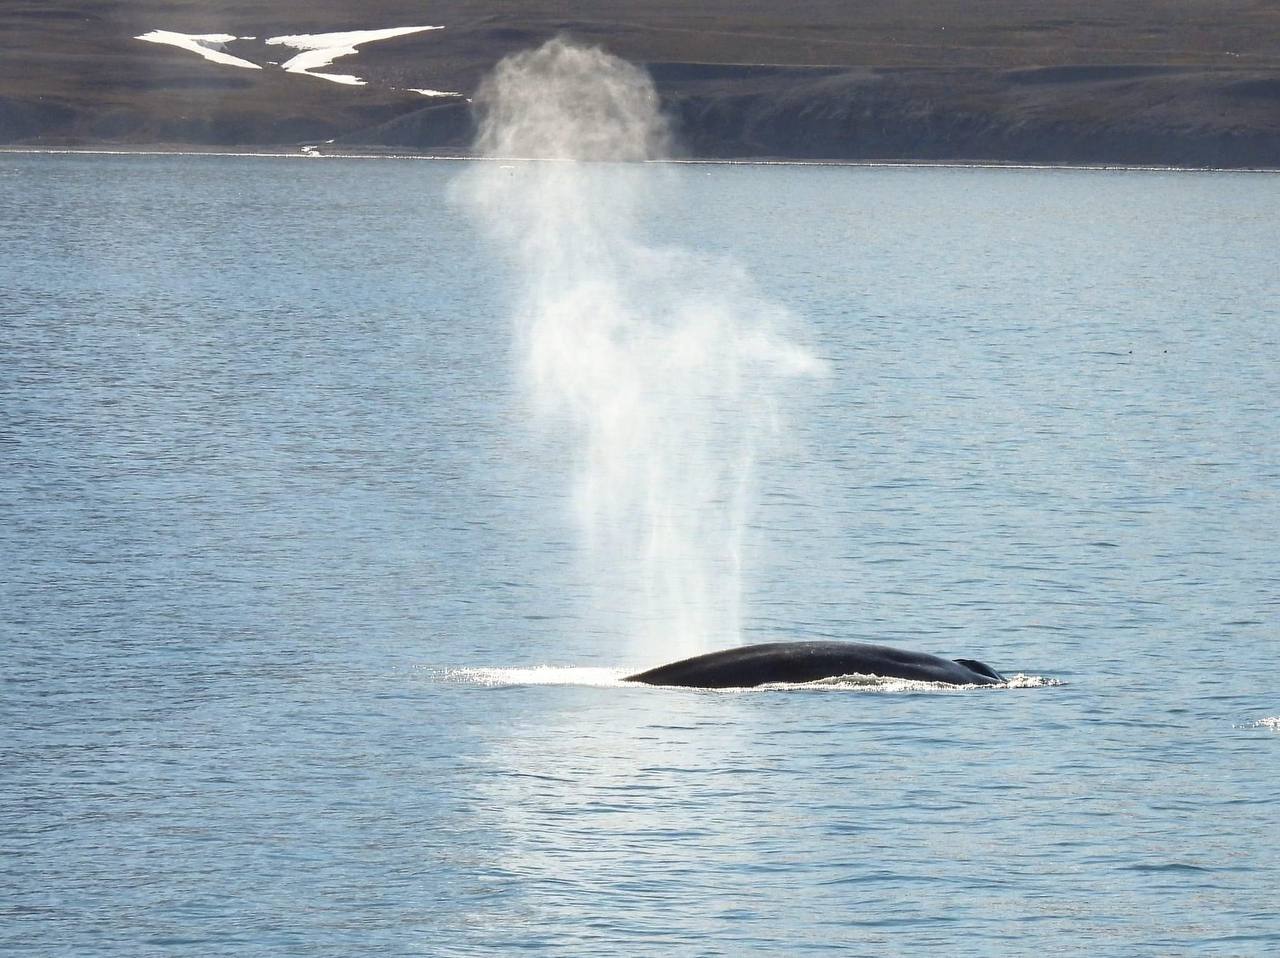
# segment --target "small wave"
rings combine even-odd
[[[1251,727],[1259,728],[1263,728],[1274,731],[1280,732],[1280,716],[1265,717],[1254,722]]]

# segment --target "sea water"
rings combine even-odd
[[[1279,951],[1280,485],[1280,178],[1265,175],[1103,171],[664,165],[642,235],[732,262],[798,320],[797,334],[827,370],[784,386],[785,427],[757,466],[742,565],[742,641],[845,637],[982,660],[1021,679],[1005,689],[951,690],[840,682],[810,688],[718,693],[625,686],[619,677],[662,656],[587,609],[593,586],[573,518],[572,445],[529,424],[511,318],[524,281],[449,195],[465,163],[351,159],[0,155],[0,948],[17,955],[894,955],[1267,956]]]

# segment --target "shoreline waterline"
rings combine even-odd
[[[939,160],[752,158],[665,158],[643,161],[652,164],[727,166],[890,168],[919,169],[984,169],[1003,170],[1176,173],[1207,174],[1211,173],[1280,174],[1280,167],[1189,167],[1169,165],[1041,163],[1017,161],[965,160]],[[462,162],[558,162],[545,158],[399,152],[320,152],[316,146],[315,151],[223,148],[213,149],[168,149],[144,146],[111,148],[0,146],[0,154],[28,155],[145,156],[202,156],[274,159],[309,159],[412,160]]]

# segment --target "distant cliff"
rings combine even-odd
[[[775,156],[818,159],[981,160],[1016,162],[1241,167],[1280,167],[1280,78],[1262,71],[1223,73],[1187,68],[1109,66],[1040,68],[1000,71],[962,69],[833,71],[823,74],[676,86],[670,90],[670,108],[690,152],[702,156]]]
[[[650,65],[685,156],[700,158],[773,158],[851,160],[974,161],[1220,167],[1280,167],[1280,79],[1263,72],[1226,74],[1171,68],[1050,68],[1013,71],[780,69],[667,63]],[[471,120],[465,104],[425,107],[339,136],[338,144],[464,153],[471,137]]]

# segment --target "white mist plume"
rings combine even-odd
[[[606,161],[635,161],[665,157],[669,144],[668,126],[658,112],[658,96],[647,73],[596,48],[577,46],[558,38],[537,49],[513,55],[500,62],[476,95],[482,117],[476,148],[487,156]]]
[[[783,309],[761,296],[739,267],[722,259],[644,242],[639,217],[664,167],[640,162],[664,157],[670,137],[646,73],[600,50],[555,40],[502,62],[475,96],[481,119],[477,146],[485,155],[517,162],[476,164],[459,182],[464,197],[515,260],[522,296],[515,330],[532,407],[543,422],[572,436],[574,499],[602,627],[644,643],[653,656],[689,654],[740,640],[743,547],[755,456],[778,428],[777,401],[780,378],[818,370],[818,362],[779,332],[792,321]]]

